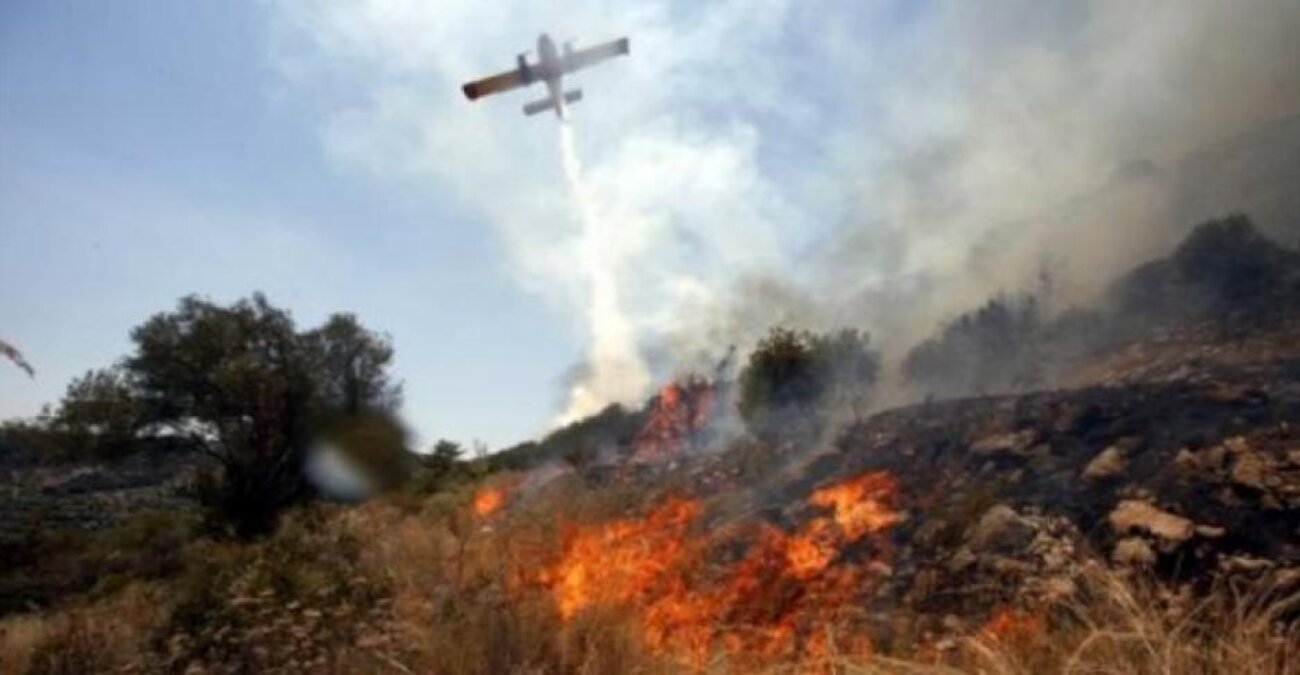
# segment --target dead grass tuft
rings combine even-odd
[[[86,673],[113,672],[137,672],[145,669],[151,635],[164,617],[159,588],[133,585],[123,589],[111,598],[91,604],[36,614],[13,616],[0,621],[0,674],[15,675],[22,673],[80,675]]]

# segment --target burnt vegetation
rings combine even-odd
[[[905,354],[896,371],[918,402],[879,411],[883,359],[866,331],[774,328],[733,369],[679,377],[638,407],[616,405],[532,441],[489,454],[446,440],[414,453],[397,418],[402,388],[390,378],[391,342],[344,313],[306,331],[260,295],[226,305],[189,297],[132,331],[132,351],[117,363],[74,380],[60,404],[36,420],[7,423],[0,431],[0,455],[21,499],[6,509],[0,599],[7,672],[252,672],[737,672],[788,666],[836,672],[1202,672],[1285,673],[1299,652],[1300,558],[1295,527],[1300,485],[1300,255],[1260,235],[1243,215],[1200,224],[1176,249],[1116,280],[1098,305],[1049,313],[1043,296],[1007,293],[951,319]],[[384,494],[363,504],[332,504],[306,476],[307,457],[321,441],[344,452]],[[129,496],[122,518],[54,517],[57,510],[107,492]]]
[[[947,322],[935,335],[910,350],[902,364],[903,375],[923,393],[947,397],[1021,391],[1052,386],[1090,360],[1120,344],[1196,326],[1209,327],[1227,339],[1275,327],[1293,317],[1300,306],[1300,255],[1259,234],[1245,215],[1234,215],[1199,225],[1169,256],[1143,265],[1113,283],[1098,307],[1074,307],[1050,317],[1042,309],[1042,300],[1033,294],[999,295],[978,308]]]

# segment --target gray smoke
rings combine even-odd
[[[704,372],[733,343],[743,350],[774,323],[819,329],[845,325],[868,329],[892,362],[944,321],[997,293],[1031,289],[1047,270],[1054,293],[1049,310],[1090,300],[1113,276],[1167,248],[1198,219],[1245,209],[1271,234],[1295,226],[1300,200],[1292,186],[1300,182],[1300,4],[1292,0],[1187,0],[1044,2],[1040,0],[824,3],[775,0],[698,3],[647,0],[632,7],[603,0],[412,3],[283,1],[279,7],[282,68],[293,83],[347,86],[323,100],[327,148],[350,165],[414,180],[419,190],[439,189],[480,214],[499,232],[513,276],[569,321],[586,342],[584,352],[630,368],[584,364],[580,408],[592,409],[646,387],[643,358],[654,381],[681,369]],[[578,37],[633,36],[633,57],[580,76],[593,95],[579,107],[583,185],[598,209],[599,229],[579,224],[550,136],[524,123],[512,101],[470,107],[453,95],[462,79],[497,70],[540,26]],[[584,227],[617,254],[618,265],[583,265]],[[598,344],[596,316],[614,317],[615,339]]]
[[[893,361],[944,320],[1001,292],[1031,291],[1048,278],[1053,291],[1050,310],[1092,301],[1113,277],[1168,248],[1197,222],[1230,211],[1247,210],[1268,233],[1292,239],[1300,226],[1300,121],[1300,4],[1290,0],[1050,3],[1027,1],[995,3],[939,2],[933,18],[888,53],[850,42],[821,47],[828,64],[869,63],[860,81],[889,83],[886,90],[862,92],[861,103],[875,119],[837,139],[845,155],[834,160],[851,205],[845,221],[798,262],[810,278],[783,273],[737,281],[719,308],[689,315],[711,317],[706,326],[686,328],[673,337],[687,354],[702,344],[725,344],[725,336],[745,341],[775,322],[822,328],[846,324],[869,328]],[[871,154],[851,134],[870,138]]]

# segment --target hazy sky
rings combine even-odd
[[[797,1],[383,0],[217,2],[20,0],[0,5],[0,337],[22,349],[39,373],[33,381],[13,367],[0,367],[0,418],[28,414],[57,399],[71,377],[126,353],[129,329],[191,292],[226,302],[260,289],[307,327],[334,311],[350,311],[394,338],[407,418],[425,445],[440,437],[504,444],[537,434],[559,413],[592,339],[590,275],[575,261],[594,253],[615,271],[620,304],[656,379],[697,358],[717,358],[729,343],[809,305],[795,292],[772,293],[773,282],[823,298],[929,292],[927,317],[1014,282],[1038,252],[1029,249],[1013,265],[983,259],[989,278],[973,279],[968,257],[995,227],[1096,186],[1122,160],[1160,160],[1273,115],[1296,112],[1295,39],[1300,13],[1294,0],[1189,0],[971,3],[960,0]],[[633,54],[577,75],[586,98],[573,109],[576,146],[604,230],[582,235],[561,166],[555,119],[519,114],[537,89],[466,103],[458,84],[508,68],[543,29],[581,45],[629,34]],[[831,303],[825,316],[850,324],[867,314],[846,316]],[[1038,231],[1036,240],[1057,241],[1063,233]]]
[[[397,373],[406,383],[407,414],[425,442],[441,436],[504,442],[535,432],[556,402],[558,373],[579,357],[578,335],[511,280],[502,263],[501,244],[483,217],[443,198],[441,185],[392,185],[333,162],[321,143],[323,112],[286,84],[275,59],[275,7],[259,3],[43,2],[3,3],[0,13],[0,336],[20,347],[38,371],[35,381],[10,367],[0,368],[0,416],[26,415],[59,396],[70,377],[126,354],[129,329],[191,292],[226,301],[260,289],[308,326],[333,311],[355,311],[368,326],[391,334],[397,347]],[[514,133],[547,133],[545,125],[520,122]]]
[[[761,143],[759,127],[792,123],[775,108],[775,73],[756,78],[748,101],[705,96],[678,111],[682,96],[648,90],[655,78],[719,51],[721,38],[740,47],[715,67],[737,75],[737,65],[774,68],[768,49],[788,42],[785,3],[738,3],[723,11],[695,10],[695,3],[620,5],[597,3],[220,3],[40,1],[3,3],[0,23],[0,336],[21,348],[39,372],[33,381],[14,368],[0,368],[0,416],[28,415],[58,398],[71,376],[109,363],[129,350],[128,330],[189,292],[227,301],[260,289],[308,326],[332,311],[355,311],[367,325],[392,335],[406,392],[406,414],[425,444],[440,436],[505,443],[536,433],[555,415],[563,400],[562,379],[581,360],[586,337],[562,286],[563,248],[532,259],[509,249],[546,244],[563,212],[538,209],[536,234],[513,202],[563,198],[553,119],[522,117],[517,110],[535,91],[470,105],[461,98],[459,81],[505,69],[544,30],[592,41],[631,34],[634,55],[580,78],[588,97],[575,112],[580,145],[589,149],[635,123],[648,181],[672,162],[703,160],[726,172],[760,172],[750,162],[797,163],[786,138]],[[678,133],[702,133],[716,127],[727,134],[679,157]],[[697,186],[711,209],[740,209],[723,186]],[[460,134],[432,151],[425,122]],[[582,134],[589,118],[606,118],[589,142]],[[791,74],[799,52],[790,46],[782,73]]]

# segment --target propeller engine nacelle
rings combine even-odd
[[[524,84],[530,84],[536,80],[532,68],[528,65],[526,53],[520,53],[517,58],[517,63],[518,69],[521,74]]]

